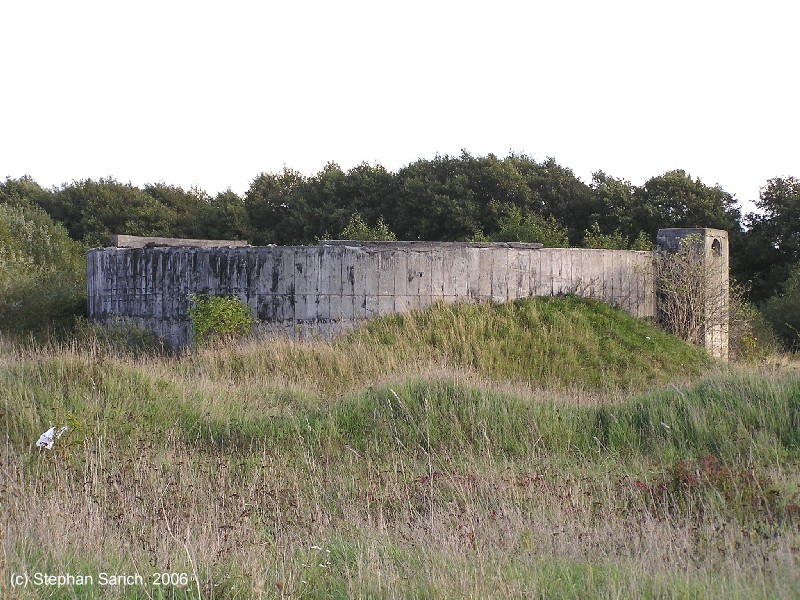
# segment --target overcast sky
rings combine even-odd
[[[70,1],[6,0],[0,4],[2,84],[0,91],[0,177],[28,174],[45,187],[81,179],[109,176],[139,185],[161,181],[187,188],[195,184],[212,194],[230,188],[242,194],[256,175],[289,167],[311,176],[332,160],[346,170],[362,162],[379,163],[394,171],[420,158],[466,150],[475,155],[524,153],[539,161],[551,156],[586,182],[597,169],[640,185],[648,178],[680,167],[709,185],[718,184],[746,204],[772,176],[800,176],[800,66],[799,3],[792,1],[518,1],[283,1]]]

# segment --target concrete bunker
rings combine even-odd
[[[653,252],[572,248],[544,248],[539,244],[507,243],[326,241],[316,246],[249,246],[239,242],[115,236],[113,247],[90,250],[87,256],[88,313],[91,319],[103,324],[118,316],[156,333],[173,347],[190,343],[193,335],[187,311],[190,293],[236,296],[246,303],[265,333],[280,332],[299,339],[317,335],[327,338],[352,328],[368,318],[424,308],[436,302],[505,302],[528,297],[575,294],[608,302],[639,318],[656,317],[657,286]],[[723,259],[708,251],[715,260],[724,260],[724,279],[727,287],[727,233],[703,228],[699,230],[662,230],[665,244],[674,244],[682,232],[701,232],[710,250],[717,239]],[[712,331],[709,349],[715,356],[727,357],[727,328]]]

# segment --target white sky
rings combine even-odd
[[[800,176],[800,34],[800,3],[793,1],[637,0],[459,1],[224,1],[6,0],[0,4],[0,177],[28,174],[45,187],[104,175],[139,185],[161,181],[185,187],[198,185],[212,194],[229,188],[242,194],[256,175],[289,167],[311,175],[333,160],[346,169],[365,161],[395,170],[415,160],[466,149],[474,155],[524,153],[540,161],[550,156],[588,182],[596,169],[638,183],[677,167],[748,202],[772,176]]]

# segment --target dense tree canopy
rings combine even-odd
[[[800,180],[792,177],[770,179],[761,190],[759,200],[755,203],[762,212],[748,215],[747,220],[748,230],[742,244],[742,253],[748,258],[742,265],[742,275],[752,283],[755,298],[759,300],[764,299],[780,290],[782,284],[786,281],[793,266],[800,264]]]
[[[365,163],[346,171],[333,162],[311,177],[288,168],[276,173],[261,173],[254,178],[243,197],[229,190],[211,197],[200,189],[185,190],[162,182],[139,187],[109,179],[77,181],[47,190],[28,177],[0,182],[0,203],[10,206],[40,208],[85,246],[105,245],[111,233],[221,239],[246,239],[254,244],[307,244],[346,232],[356,214],[364,231],[389,233],[405,240],[513,240],[537,241],[550,245],[598,245],[617,248],[644,248],[653,243],[659,227],[705,226],[726,229],[730,236],[733,275],[752,286],[752,297],[761,301],[778,291],[800,259],[800,181],[791,177],[770,180],[762,190],[758,204],[761,214],[742,216],[735,198],[718,186],[709,186],[679,169],[655,176],[638,186],[598,171],[588,185],[552,157],[540,162],[522,154],[474,156],[464,150],[459,156],[444,155],[414,161],[396,172]]]
[[[251,242],[255,244],[292,244],[300,242],[296,236],[303,223],[297,222],[301,219],[307,205],[302,195],[302,186],[306,179],[299,173],[285,168],[281,173],[273,174],[262,173],[253,180],[244,198],[244,205],[246,213],[246,231]]]
[[[675,170],[650,179],[633,192],[637,199],[635,206],[639,207],[643,206],[649,209],[636,214],[643,225],[647,216],[651,219],[646,228],[655,229],[667,227],[710,227],[733,231],[740,230],[741,214],[734,198],[718,186],[710,187],[704,184],[698,179],[693,179],[682,170]]]

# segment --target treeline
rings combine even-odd
[[[290,169],[256,176],[243,197],[229,190],[213,197],[198,189],[187,190],[161,182],[140,187],[110,179],[76,181],[46,190],[29,177],[5,180],[0,186],[0,203],[11,207],[40,209],[66,228],[70,238],[87,247],[107,245],[111,233],[218,239],[245,239],[254,244],[306,244],[357,232],[399,239],[441,241],[483,240],[541,242],[548,246],[581,246],[615,248],[645,248],[653,245],[658,228],[703,226],[725,229],[730,234],[732,275],[749,289],[750,298],[758,303],[786,292],[792,269],[800,260],[800,181],[790,177],[766,181],[757,203],[761,214],[743,214],[734,197],[718,186],[710,186],[677,169],[654,177],[639,186],[598,171],[588,184],[551,158],[540,163],[524,155],[474,156],[466,152],[459,155],[417,160],[396,172],[365,163],[345,171],[333,162],[311,177]]]

